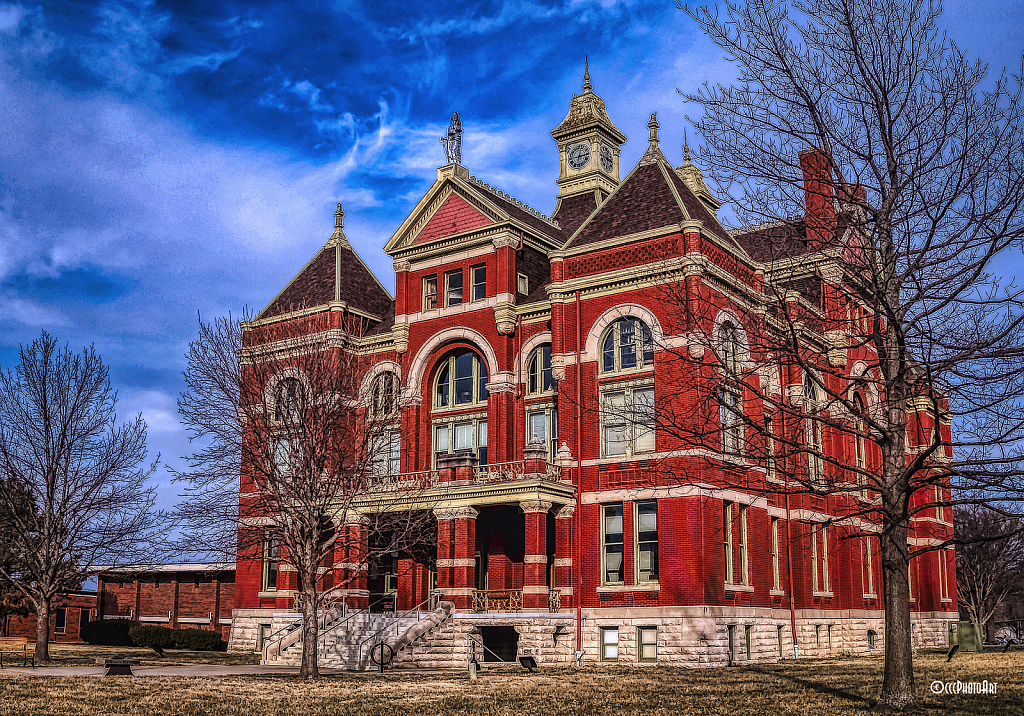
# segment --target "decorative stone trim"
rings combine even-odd
[[[503,335],[509,335],[514,332],[516,323],[516,313],[514,305],[509,302],[503,302],[494,306],[494,311],[496,327],[498,332]]]
[[[485,384],[486,389],[490,393],[511,393],[515,392],[515,385],[513,382],[499,381]]]
[[[407,271],[411,271],[411,264],[408,260],[398,259],[393,262],[393,267],[395,272]]]
[[[396,352],[401,354],[407,352],[409,343],[408,339],[409,335],[409,329],[407,324],[401,323],[397,323],[392,326],[392,338]]]
[[[574,517],[576,506],[571,503],[560,508],[555,514],[555,519],[565,519]],[[567,562],[571,565],[571,557]]]
[[[834,597],[834,593],[830,591],[824,591],[826,592],[818,591],[813,591],[812,594],[813,597],[817,597],[830,598]]]
[[[573,565],[573,558],[569,557],[556,557],[553,563],[555,567],[564,567]]]
[[[727,583],[724,585],[725,591],[738,592],[754,592],[756,588],[752,585],[733,584]]]
[[[343,524],[348,525],[367,525],[370,523],[370,519],[367,515],[353,511],[345,513],[343,520]]]
[[[772,596],[784,596],[785,594],[784,590],[777,590],[773,589],[769,591],[769,595]]]
[[[699,334],[693,333],[688,333],[685,338],[690,357],[696,360],[703,360],[706,346],[705,345],[706,341]]]
[[[438,521],[461,519],[475,519],[479,516],[479,511],[472,507],[463,507],[461,508],[435,508],[433,512]]]
[[[476,562],[474,558],[458,558],[454,559],[439,559],[435,561],[438,568],[453,567],[471,567],[475,566]]]
[[[436,590],[444,596],[472,596],[476,590],[472,588],[454,587],[447,587],[443,588],[439,588]]]
[[[519,503],[520,508],[525,514],[534,513],[546,513],[553,507],[551,502],[536,500],[528,500]]]
[[[660,591],[660,583],[652,582],[633,585],[606,585],[597,587],[596,590],[599,593],[612,593],[633,592],[656,591]]]
[[[495,249],[506,248],[510,248],[517,249],[519,245],[519,238],[510,234],[503,234],[492,239],[492,244]]]
[[[548,559],[546,555],[532,555],[528,554],[524,556],[524,564],[547,564]]]
[[[522,589],[523,594],[548,594],[549,590],[547,586],[524,585]]]
[[[334,569],[343,570],[364,571],[368,571],[368,565],[365,563],[334,563]]]

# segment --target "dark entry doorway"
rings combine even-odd
[[[512,662],[516,661],[519,633],[511,626],[486,626],[480,627],[483,644],[486,648],[484,652],[484,662],[495,662],[499,661]]]

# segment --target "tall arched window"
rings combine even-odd
[[[275,393],[275,421],[280,422],[296,423],[300,420],[302,412],[304,399],[301,382],[297,378],[289,377],[279,381]]]
[[[488,395],[486,385],[488,378],[486,366],[476,354],[468,350],[464,350],[451,353],[442,360],[435,382],[435,407],[446,407],[469,406],[487,401]]]
[[[738,380],[741,369],[741,345],[737,328],[732,322],[725,322],[720,329],[720,347],[722,364],[728,376]]]
[[[625,317],[614,322],[608,329],[602,342],[602,371],[609,372],[644,368],[653,365],[654,345],[653,337],[649,327],[642,321],[633,317]]]
[[[719,390],[719,396],[722,452],[726,454],[739,455],[743,453],[743,397],[741,377],[741,346],[737,328],[732,322],[725,322],[721,327],[719,333],[720,346],[719,351],[724,373]]]
[[[820,410],[820,392],[810,373],[805,373],[804,390],[804,402],[806,435],[805,439],[808,453],[808,481],[811,486],[821,486],[825,477],[822,456],[822,435],[821,422],[817,416]]]
[[[399,383],[397,375],[389,370],[377,376],[373,383],[371,401],[371,414],[374,419],[388,419],[397,416],[398,407]]]
[[[528,393],[535,394],[549,392],[554,389],[554,381],[552,377],[551,360],[551,344],[545,344],[534,349],[529,360],[527,369],[528,379]]]
[[[865,434],[867,429],[865,418],[866,412],[866,405],[862,393],[858,391],[854,395],[853,399],[855,419],[855,466],[857,470],[857,482],[860,487],[860,495],[861,499],[867,500],[867,463]]]

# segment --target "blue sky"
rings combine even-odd
[[[734,72],[673,1],[570,0],[566,2],[207,2],[52,2],[0,5],[0,367],[15,367],[18,347],[47,330],[76,350],[93,343],[110,367],[122,416],[142,412],[148,423],[151,455],[176,465],[189,449],[175,408],[187,344],[195,336],[197,319],[263,307],[331,235],[335,202],[345,203],[347,236],[387,287],[395,276],[381,247],[432,181],[445,156],[439,140],[454,109],[465,126],[463,160],[471,172],[547,214],[554,208],[559,158],[548,132],[564,118],[572,93],[580,91],[584,57],[589,56],[594,90],[606,100],[612,119],[630,138],[623,151],[624,174],[645,150],[649,112],[658,111],[663,150],[676,159],[688,109],[675,89],[731,80]],[[943,26],[960,45],[998,68],[1020,68],[1022,4],[1002,2],[947,2]],[[163,505],[173,504],[175,492],[162,469],[157,473]]]

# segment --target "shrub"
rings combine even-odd
[[[156,625],[145,625],[141,624],[130,629],[129,634],[134,643],[141,647],[150,647],[158,654],[163,656],[163,649],[175,647],[174,630],[167,627]]]
[[[118,619],[116,620],[98,620],[90,621],[82,625],[81,632],[81,637],[85,642],[95,645],[122,646],[131,646],[136,645],[129,633],[131,629],[140,625],[139,621]]]
[[[186,629],[177,629],[173,630],[174,648],[198,651],[210,651],[215,650],[221,647],[222,643],[221,637],[219,633],[215,631],[192,628]]]

